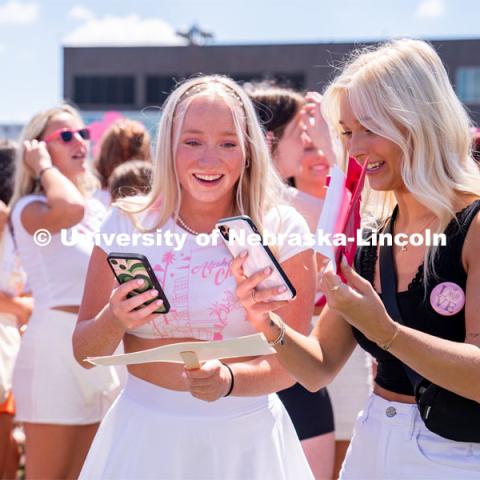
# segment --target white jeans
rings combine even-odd
[[[358,416],[352,441],[348,450],[340,475],[341,480],[405,479],[412,480],[455,480],[480,479],[480,444],[457,442],[445,439],[429,431],[425,426],[418,412],[416,405],[412,405],[388,401],[372,393],[365,408]]]

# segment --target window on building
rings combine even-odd
[[[480,104],[480,67],[461,67],[456,70],[456,89],[459,99],[466,104]]]
[[[135,104],[135,78],[132,76],[76,76],[74,79],[74,100],[77,105],[87,104],[98,105],[102,104],[121,105],[131,105]]]
[[[170,93],[174,88],[177,82],[176,77],[172,75],[162,76],[156,76],[150,75],[146,77],[146,104],[162,104]]]

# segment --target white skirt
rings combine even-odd
[[[125,388],[101,424],[80,474],[82,480],[173,479],[303,480],[314,479],[288,414],[275,394],[258,397],[228,397],[209,403],[196,399],[187,392],[178,392],[161,388],[130,375]]]
[[[22,340],[13,375],[13,391],[16,403],[16,416],[19,421],[34,423],[42,423],[66,425],[85,425],[100,422],[120,391],[120,383],[115,368],[93,368],[88,370],[79,365],[73,356],[72,336],[77,318],[76,314],[48,309],[34,310]]]

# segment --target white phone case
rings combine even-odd
[[[229,218],[221,219],[216,225],[225,244],[234,258],[247,249],[248,255],[243,265],[245,275],[249,277],[255,273],[268,267],[272,268],[272,274],[257,286],[258,291],[274,287],[279,287],[283,285],[287,287],[286,291],[273,297],[276,300],[289,300],[295,297],[296,293],[295,289],[282,269],[280,265],[269,248],[261,243],[253,243],[247,239],[252,239],[255,234],[260,235],[252,221],[248,216],[239,216]],[[228,229],[229,240],[224,236]],[[231,236],[230,232],[235,232]]]

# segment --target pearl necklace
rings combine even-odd
[[[180,216],[177,216],[177,219],[181,226],[188,232],[196,236],[200,235],[198,234],[200,233],[196,231],[191,228],[187,225],[185,223],[181,218]]]

